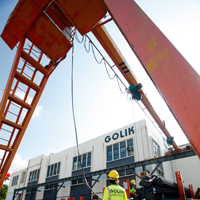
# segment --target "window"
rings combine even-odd
[[[88,153],[78,156],[74,157],[73,160],[73,165],[72,170],[76,170],[81,169],[81,163],[83,168],[86,167],[92,166],[91,165],[91,152]]]
[[[77,180],[72,180],[71,183],[72,185],[83,184],[83,182],[84,184],[83,179],[75,179]],[[87,183],[88,181],[86,177]]]
[[[39,173],[39,169],[35,170],[30,172],[28,182],[37,181],[38,179]]]
[[[131,139],[129,140],[127,140],[127,148],[128,156],[134,155],[133,154],[133,140]]]
[[[127,157],[126,156],[126,145],[125,141],[123,142],[121,142],[120,145],[120,152],[121,158]]]
[[[84,154],[83,157],[82,166],[85,167],[86,167],[86,154]]]
[[[119,144],[118,143],[113,145],[114,151],[114,160],[117,159],[119,159]]]
[[[77,169],[77,157],[74,157],[73,160],[73,170]]]
[[[112,146],[108,146],[107,149],[107,161],[111,161],[112,159]]]
[[[91,153],[88,153],[88,155],[87,166],[91,166]]]
[[[135,174],[135,169],[128,169],[126,170],[122,170],[118,171],[120,177],[123,176]]]
[[[81,156],[78,156],[78,167],[76,168],[80,169],[81,167]]]
[[[18,177],[20,176],[14,176],[12,182],[11,186],[17,185]]]
[[[153,140],[153,146],[154,156],[157,157],[161,156],[160,152],[160,148],[158,144]]]
[[[56,163],[48,166],[47,175],[47,177],[55,176],[59,174],[60,168],[60,162],[58,163]]]
[[[107,161],[110,161],[118,159],[127,157],[128,156],[133,156],[134,154],[133,139],[129,139],[129,140],[114,144],[115,145],[107,146]]]

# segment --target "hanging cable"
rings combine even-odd
[[[163,132],[158,129],[150,118],[141,106],[138,101],[135,100],[138,105],[142,110],[149,120],[160,134],[163,140],[165,145],[166,145],[166,141],[163,135],[162,134]],[[167,144],[167,146],[168,146],[168,145]]]
[[[77,35],[77,31],[74,32],[76,32],[75,35],[76,40],[80,43],[82,43],[84,40],[84,47],[87,53],[88,52],[89,54],[90,50],[90,44],[91,46],[91,50],[92,48],[93,55],[98,64],[99,64],[103,61],[102,60],[104,61],[105,68],[109,78],[112,80],[116,77],[117,78],[118,86],[122,94],[126,93],[127,95],[128,100],[130,101],[134,100],[130,97],[129,99],[128,94],[128,89],[121,79],[119,77],[115,71],[114,72],[113,68],[108,62],[102,54],[91,40],[88,35],[83,36],[80,42],[80,40],[79,40]],[[137,101],[136,101],[144,113],[148,118],[152,124],[153,124],[156,129],[161,135],[162,138],[165,143],[166,146],[166,142],[165,139],[162,134],[163,132],[162,130],[161,133],[149,117],[144,110]],[[96,56],[93,48],[95,48],[97,52],[101,55],[102,58],[101,61],[98,61],[96,58]],[[107,68],[107,64],[113,72],[114,74],[114,75],[112,78],[110,75]],[[123,92],[120,87],[119,82],[120,82],[124,85],[125,89],[125,91]],[[88,48],[87,50],[86,46],[86,37],[88,40],[88,44],[89,42]]]
[[[74,92],[73,87],[73,73],[74,69],[73,71],[74,65],[74,43],[72,38],[72,62],[71,77],[71,93],[72,107],[72,111],[73,117],[74,127],[76,139],[76,144],[77,148],[78,158],[82,157],[81,156],[79,152],[78,136],[77,131],[75,116],[74,105],[74,99],[73,92],[74,94],[73,90]],[[85,176],[85,175],[81,159],[80,158],[80,162],[82,171],[83,178],[83,182],[91,191],[94,195],[99,196],[96,194],[95,193],[89,185]]]
[[[94,50],[93,46],[94,46],[92,43],[91,47],[93,54],[93,55],[95,59],[98,64],[101,64],[104,59],[104,57],[102,57],[100,61],[97,60]]]
[[[81,43],[84,41],[85,36],[82,36],[82,39],[80,41],[78,37],[77,31],[75,31],[75,37],[78,42]]]
[[[107,63],[105,59],[104,62],[105,68],[110,79],[113,80],[116,76],[116,74],[115,74],[113,75],[115,76],[111,77],[108,71],[106,63]]]
[[[95,59],[98,64],[101,64],[103,60],[104,61],[104,65],[109,78],[112,80],[116,77],[117,79],[118,85],[120,90],[123,95],[128,89],[121,79],[119,77],[115,71],[113,70],[113,66],[111,66],[102,54],[95,45],[89,37],[88,35],[83,36],[81,40],[79,40],[77,33],[77,29],[75,32],[75,37],[78,42],[79,43],[83,43],[84,41],[84,47],[87,53],[91,52],[90,51],[90,47],[91,45],[92,52]],[[100,62],[99,60],[98,62],[94,49],[96,49],[96,51],[100,54],[101,58]],[[114,74],[114,75],[112,78],[110,75],[107,68],[107,64],[113,72]],[[119,80],[125,88],[125,91],[123,92],[119,84]],[[88,38],[88,49],[87,47],[87,43],[86,45],[87,40]]]
[[[88,46],[88,50],[86,46],[87,38],[86,36],[84,42],[84,47],[87,53],[91,52],[90,51],[90,41],[89,39]]]

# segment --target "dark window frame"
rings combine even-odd
[[[72,170],[73,171],[80,170],[83,166],[83,168],[86,168],[91,166],[91,152],[87,152],[89,153],[85,153],[81,155],[73,157]],[[83,161],[83,157],[85,158],[84,160],[84,164]],[[82,166],[81,168],[81,163],[82,165]]]
[[[107,162],[115,161],[116,160],[126,158],[132,156],[134,156],[134,149],[133,138],[132,138],[130,139],[129,139],[122,141],[119,142],[108,146],[106,148],[107,158]],[[116,158],[115,155],[115,147],[114,147],[116,144],[116,147],[118,143],[119,157],[120,158]],[[126,149],[129,148],[128,147],[132,149],[130,150]]]
[[[46,176],[47,178],[59,175],[60,171],[60,168],[61,162],[57,162],[57,163],[52,164],[48,166],[47,171],[47,175]],[[55,169],[56,167],[56,171]]]
[[[11,186],[17,185],[18,180],[19,176],[18,174],[17,176],[15,176],[13,177]]]

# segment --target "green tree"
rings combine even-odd
[[[1,188],[0,193],[0,200],[5,200],[7,193],[8,189],[8,185],[4,184],[3,185]]]

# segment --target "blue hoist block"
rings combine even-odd
[[[174,137],[168,137],[166,141],[169,145],[172,145],[174,141],[173,142]]]
[[[137,85],[133,85],[129,86],[129,91],[131,92],[133,99],[139,100],[138,101],[142,99],[142,95],[138,90],[143,87],[141,86],[143,85],[139,84]]]

